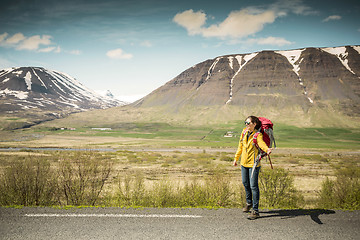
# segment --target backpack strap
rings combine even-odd
[[[257,138],[260,132],[260,130],[259,130],[254,134],[253,139],[253,144],[256,148],[260,149],[257,142]]]
[[[246,128],[244,128],[242,132],[241,138],[240,140],[242,143],[244,136],[245,136],[247,132]]]
[[[262,150],[259,146],[257,140],[258,135],[261,133],[261,130],[259,130],[254,134],[253,139],[253,145],[258,149],[258,153],[260,156],[260,161],[262,157],[267,156],[267,153]]]
[[[253,136],[253,142],[252,144],[258,149],[258,153],[256,156],[254,153],[254,167],[258,167],[257,166],[259,163],[261,159],[263,154],[262,151],[258,145],[257,140],[257,138],[260,132],[260,130],[258,130]]]

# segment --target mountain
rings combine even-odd
[[[140,109],[155,108],[172,113],[173,117],[187,115],[183,120],[195,121],[205,117],[209,121],[219,119],[238,119],[252,114],[266,116],[283,122],[290,121],[304,121],[309,125],[337,125],[344,115],[350,119],[360,118],[360,46],[343,46],[341,47],[319,48],[307,48],[284,51],[264,51],[253,53],[221,56],[200,63],[186,70],[173,79],[143,98],[131,105]]]
[[[114,99],[114,96],[110,90],[107,90],[105,96],[111,98],[109,99]]]
[[[74,78],[64,73],[50,70],[39,67],[20,67],[0,70],[0,113],[12,116],[18,116],[37,119],[36,121],[47,120],[64,116],[70,113],[85,111],[91,109],[101,109],[123,105],[123,103],[110,97],[101,96],[86,87]]]

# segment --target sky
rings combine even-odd
[[[94,91],[103,92],[110,90],[116,97],[126,101],[133,101],[146,95],[164,84],[195,64],[224,55],[250,53],[265,50],[287,50],[308,47],[332,47],[348,45],[360,45],[360,2],[348,0],[323,1],[303,0],[188,0],[175,1],[155,0],[105,0],[100,1],[88,0],[3,0],[0,10],[0,69],[26,66],[41,67],[66,73],[75,78]]]

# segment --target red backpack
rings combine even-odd
[[[262,124],[260,129],[255,134],[253,140],[254,145],[258,147],[257,141],[257,137],[261,131],[262,135],[263,133],[263,139],[265,143],[266,143],[268,147],[272,147],[274,145],[275,149],[276,148],[276,144],[275,139],[273,133],[273,123],[268,119],[263,117],[259,117],[259,121],[260,120]]]
[[[259,117],[259,121],[260,120],[262,124],[259,130],[254,134],[253,139],[253,144],[258,148],[260,155],[259,162],[263,156],[268,156],[271,167],[272,169],[273,167],[271,161],[270,156],[259,147],[257,142],[257,138],[260,132],[261,134],[262,132],[264,142],[265,142],[267,146],[271,148],[274,144],[274,148],[276,148],[276,144],[273,132],[273,123],[268,119],[263,117]]]

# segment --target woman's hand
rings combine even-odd
[[[235,160],[234,159],[233,166],[237,166],[237,161]]]
[[[272,152],[273,148],[268,148],[267,153],[268,155]]]

